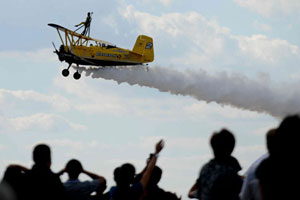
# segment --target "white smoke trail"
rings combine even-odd
[[[182,72],[167,68],[159,67],[151,67],[148,71],[142,66],[136,66],[132,67],[104,68],[96,69],[79,67],[79,71],[85,71],[86,76],[90,76],[93,78],[101,78],[109,80],[114,80],[119,83],[127,83],[131,85],[139,85],[158,89],[159,91],[166,92],[177,95],[186,95],[208,102],[215,102],[224,105],[228,105],[239,108],[254,111],[267,113],[276,117],[283,117],[289,114],[300,113],[300,92],[299,87],[295,87],[281,86],[276,88],[272,86],[270,82],[268,83],[256,80],[250,80],[246,77],[240,74],[235,74],[229,75],[224,72],[219,73],[215,75],[208,75],[204,70],[194,71],[189,70]]]

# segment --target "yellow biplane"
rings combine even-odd
[[[58,54],[58,57],[61,62],[65,61],[70,65],[65,69],[61,72],[63,76],[69,76],[69,69],[72,64],[81,65],[86,65],[103,67],[112,66],[140,65],[154,61],[154,55],[153,38],[143,35],[139,35],[134,46],[132,50],[120,48],[108,42],[91,38],[91,37],[72,31],[59,25],[53,24],[47,24],[56,29],[62,44],[58,51],[55,47],[54,42],[53,45],[55,49],[54,53]],[[74,79],[79,79],[81,76],[78,70],[73,74]]]

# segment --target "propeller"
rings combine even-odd
[[[55,50],[54,53],[58,54],[58,51],[53,41],[52,44]]]

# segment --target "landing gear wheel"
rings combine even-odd
[[[76,80],[80,79],[81,75],[78,71],[76,72],[75,72],[73,76],[75,80],[76,78]]]
[[[69,75],[69,70],[68,69],[64,69],[62,72],[62,74],[65,78],[66,77]]]

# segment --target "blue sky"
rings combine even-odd
[[[236,135],[237,145],[234,154],[240,161],[244,171],[258,157],[265,152],[265,133],[269,129],[277,126],[281,118],[292,111],[299,112],[299,93],[300,29],[299,14],[300,2],[293,0],[228,0],[198,1],[160,0],[64,1],[11,0],[0,2],[0,25],[1,29],[0,66],[0,167],[1,174],[9,163],[17,163],[32,167],[31,152],[34,145],[41,142],[48,143],[53,151],[53,171],[59,171],[69,159],[76,158],[82,161],[87,170],[94,171],[106,177],[110,186],[114,185],[112,178],[113,169],[124,162],[132,162],[138,171],[142,169],[146,158],[153,149],[154,143],[163,137],[166,141],[166,146],[157,163],[165,170],[160,185],[186,198],[187,191],[196,179],[201,166],[212,157],[208,141],[211,133],[226,127]],[[184,73],[188,71],[196,74],[200,71],[211,76],[216,76],[220,82],[206,85],[202,88],[211,88],[212,93],[217,95],[227,89],[223,87],[221,78],[226,78],[229,88],[238,78],[249,80],[247,88],[238,88],[229,100],[224,99],[219,105],[214,98],[208,103],[192,95],[184,96],[161,92],[157,89],[97,78],[83,75],[78,82],[71,77],[65,78],[61,76],[61,70],[66,67],[67,63],[60,63],[53,52],[52,41],[58,46],[59,42],[56,31],[46,24],[55,23],[73,29],[74,25],[84,20],[88,11],[94,12],[91,30],[91,37],[108,41],[128,49],[132,48],[138,35],[145,34],[154,38],[155,60],[149,68],[158,69],[173,70]],[[258,97],[267,103],[247,101],[248,97]],[[251,89],[261,87],[267,92],[258,93]],[[246,105],[238,105],[236,99],[241,99]],[[173,80],[175,89],[180,81]],[[277,113],[276,118],[268,113]],[[255,108],[250,111],[241,108]]]

